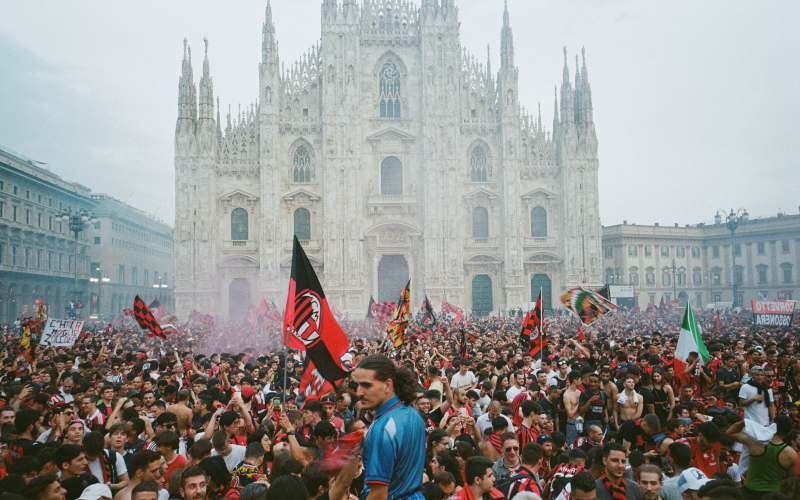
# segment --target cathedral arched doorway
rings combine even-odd
[[[686,307],[689,299],[689,296],[687,292],[683,291],[679,293],[677,298],[680,299],[680,307]]]
[[[476,275],[472,281],[472,314],[480,316],[488,315],[493,309],[492,286],[492,279],[487,275]]]
[[[397,302],[403,290],[409,279],[409,267],[408,263],[403,255],[383,255],[378,265],[378,302]]]
[[[536,302],[541,292],[542,299],[542,308],[544,311],[548,311],[552,310],[552,284],[550,278],[545,274],[535,274],[531,280],[531,302]]]
[[[235,324],[240,323],[244,321],[251,306],[251,285],[249,280],[245,278],[234,278],[229,285],[229,322]]]

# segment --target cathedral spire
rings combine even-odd
[[[554,109],[553,132],[553,140],[555,140],[557,133],[559,129],[559,116],[558,93],[558,88],[555,84],[554,93]]]
[[[565,45],[564,50],[564,62],[563,77],[561,91],[561,117],[562,129],[566,134],[570,127],[574,124],[574,102],[573,91],[569,76],[569,72],[567,58],[567,49]]]
[[[588,71],[586,66],[585,53],[585,47],[582,47],[582,58],[583,62],[581,74],[582,84],[582,101],[583,121],[588,124],[593,122],[593,112],[592,105],[591,88],[588,79]]]
[[[182,74],[179,81],[179,119],[197,120],[197,110],[196,89],[193,80],[193,72],[191,62],[191,49],[188,45],[187,39],[184,39],[184,57],[182,63]]]
[[[265,21],[262,28],[262,64],[266,64],[275,60],[277,60],[277,46],[275,32],[275,26],[273,20],[270,0],[268,0],[267,3],[265,17]]]
[[[204,37],[205,51],[205,56],[203,66],[203,75],[201,78],[199,85],[199,116],[200,120],[208,119],[213,121],[214,115],[213,84],[210,74],[210,68],[208,58],[208,39]]]
[[[507,0],[505,0],[505,4],[503,18],[503,26],[501,36],[501,69],[506,68],[514,68],[514,58],[513,35],[512,30],[510,26],[509,15],[507,4]]]

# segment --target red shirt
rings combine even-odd
[[[699,469],[705,473],[709,478],[720,469],[718,460],[721,447],[720,443],[716,443],[708,450],[701,450],[696,437],[690,437],[678,441],[689,445],[692,451],[692,459],[691,466]]]
[[[169,478],[170,476],[176,469],[185,467],[185,458],[180,455],[176,455],[172,462],[168,463],[166,471],[164,475],[164,482],[168,484]]]

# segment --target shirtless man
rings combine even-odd
[[[601,388],[605,393],[607,397],[608,401],[616,401],[619,393],[619,389],[617,388],[616,384],[611,381],[611,368],[605,367],[601,369],[600,376]]]
[[[166,410],[167,412],[174,413],[177,417],[178,434],[185,436],[192,423],[193,413],[192,409],[187,405],[190,400],[190,394],[188,390],[183,389],[178,392],[177,398],[178,402],[169,406]]]
[[[618,397],[614,404],[614,413],[615,427],[618,429],[621,423],[627,420],[638,418],[642,416],[643,408],[643,397],[634,391],[635,383],[635,376],[628,375],[625,379],[624,384],[624,391],[618,395]]]
[[[566,433],[567,445],[571,446],[578,437],[578,432],[575,425],[575,420],[579,415],[579,401],[581,392],[578,389],[582,382],[580,375],[577,371],[573,371],[568,374],[568,379],[569,387],[564,393],[563,397],[565,410],[567,414]]]

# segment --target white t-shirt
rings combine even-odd
[[[744,407],[744,418],[751,420],[765,427],[769,425],[769,413],[766,401],[755,401],[747,407]],[[758,389],[752,385],[746,384],[740,388],[739,397],[745,399],[751,399],[758,394]],[[769,393],[770,399],[774,401],[773,391],[769,389]]]
[[[507,399],[510,401],[513,401],[515,397],[525,390],[525,388],[523,387],[518,388],[514,385],[509,388],[506,392]]]
[[[227,456],[223,458],[229,471],[232,472],[235,467],[243,460],[245,455],[246,447],[238,445],[231,444],[232,449],[231,453]],[[218,456],[217,450],[212,449],[211,456]]]
[[[475,375],[471,371],[467,371],[467,373],[463,377],[460,373],[455,373],[452,377],[451,382],[451,386],[453,390],[463,388],[468,391],[476,381]]]
[[[91,461],[87,459],[87,461],[91,474],[99,480],[101,484],[105,484],[103,477],[103,472],[99,457],[97,460]],[[127,470],[123,456],[116,452],[116,468],[117,478],[128,472]],[[108,458],[110,455],[109,450],[103,450]]]

